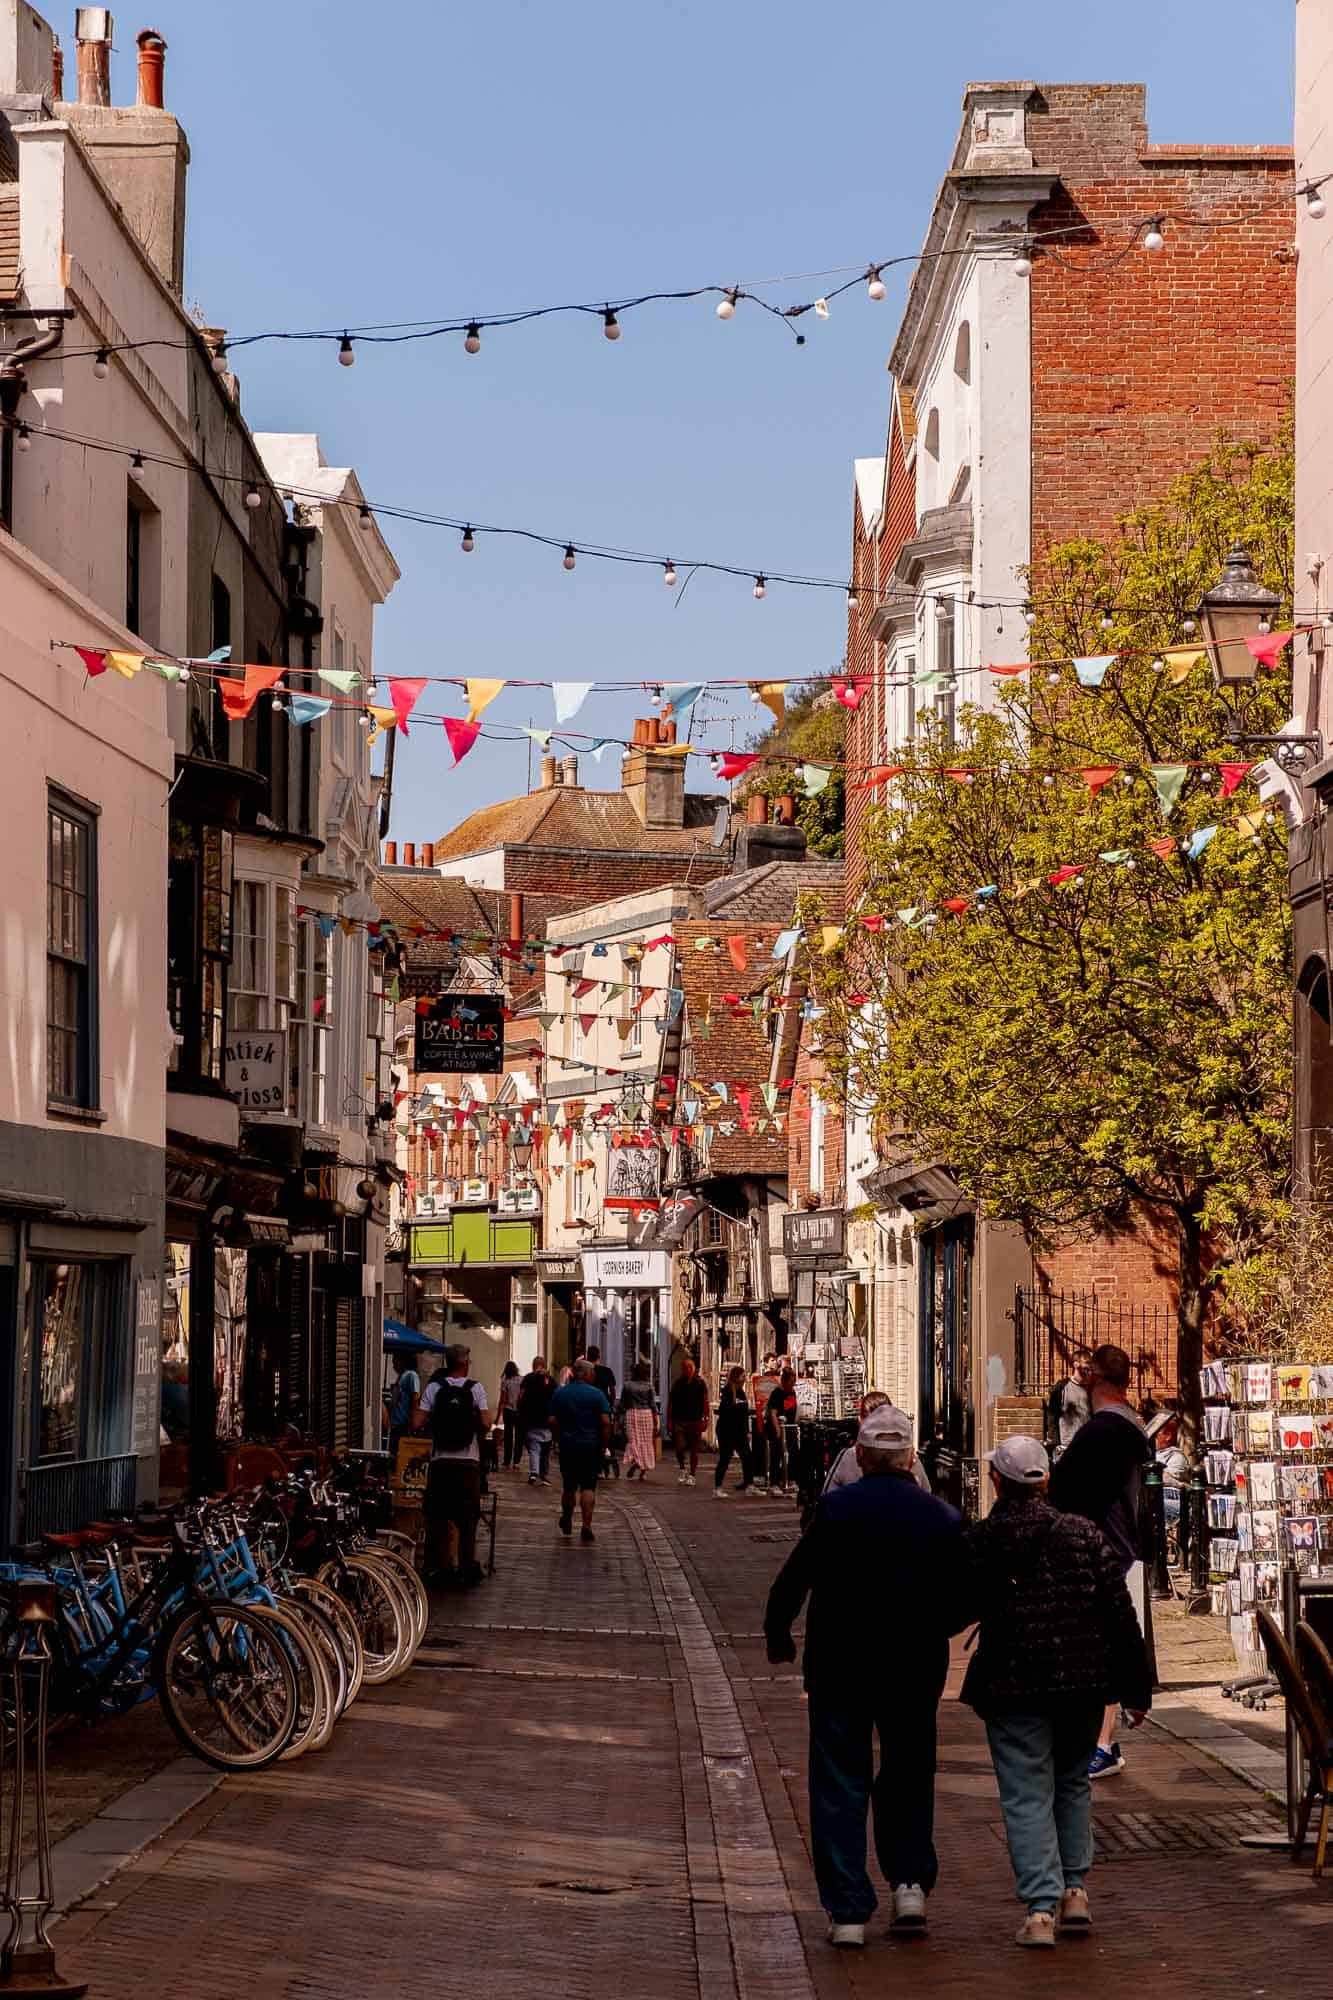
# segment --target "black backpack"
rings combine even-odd
[[[476,1442],[479,1434],[477,1409],[473,1396],[474,1383],[469,1379],[460,1385],[441,1378],[431,1413],[431,1431],[435,1450],[443,1452],[465,1452]]]

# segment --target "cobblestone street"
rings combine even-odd
[[[787,2000],[898,1992],[1120,1995],[1206,1963],[1214,1992],[1295,1992],[1280,1968],[1285,1937],[1308,1968],[1333,1946],[1333,1879],[1316,1886],[1284,1858],[1240,1848],[1238,1834],[1276,1824],[1257,1792],[1193,1749],[1148,1728],[1130,1742],[1128,1774],[1098,1788],[1094,1936],[1046,1955],[1018,1954],[1011,1941],[1017,1913],[981,1729],[949,1696],[942,1717],[937,1823],[943,1870],[926,1942],[888,1942],[878,1920],[864,1955],[836,1955],[827,1947],[804,1844],[805,1718],[796,1670],[769,1667],[760,1634],[764,1593],[796,1530],[788,1507],[764,1500],[715,1505],[707,1485],[681,1493],[664,1467],[650,1491],[613,1487],[600,1501],[595,1548],[560,1540],[552,1498],[503,1477],[498,1574],[469,1599],[441,1601],[416,1666],[389,1689],[365,1691],[324,1754],[222,1786],[55,1929],[61,1968],[100,1995],[179,2000],[343,2000],[348,1994],[498,1996],[700,1995],[701,2000]]]

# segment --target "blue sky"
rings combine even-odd
[[[152,20],[168,38],[167,97],[192,142],[187,297],[231,330],[427,318],[827,269],[917,248],[958,127],[962,89],[972,78],[1146,81],[1153,140],[1261,142],[1291,137],[1291,8],[1224,0],[1120,0],[1114,8],[1072,9],[1066,0],[957,0],[946,10],[855,0],[817,9],[788,0],[676,0],[670,5],[409,0],[378,10],[339,0],[154,1]],[[801,347],[754,307],[720,325],[708,300],[632,314],[614,346],[585,318],[487,333],[475,358],[455,339],[369,352],[343,371],[328,350],[273,344],[243,357],[242,406],[255,429],[318,430],[330,462],[355,464],[371,498],[687,558],[836,575],[847,569],[852,458],[883,449],[886,372],[904,281],[890,272],[882,305],[851,292]],[[757,605],[747,582],[697,575],[679,603],[657,574],[582,562],[567,576],[556,553],[484,540],[466,557],[448,531],[390,525],[403,579],[381,618],[376,656],[381,673],[681,680],[797,674],[837,662],[846,626],[841,595],[774,589]],[[455,772],[441,731],[421,728],[401,747],[393,833],[431,839],[478,805],[525,789],[526,746],[481,742]],[[695,740],[744,740],[755,714],[745,696],[696,712]],[[589,700],[579,726],[623,737],[644,696]],[[549,694],[506,691],[486,720],[550,723]],[[118,11],[114,98],[132,99],[135,17]],[[584,781],[613,785],[618,763],[610,751]],[[422,707],[459,714],[461,701],[433,688]],[[53,9],[72,71],[72,10]],[[786,302],[823,288],[802,282],[767,294]]]

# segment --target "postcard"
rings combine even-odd
[[[1255,1594],[1257,1604],[1276,1602],[1279,1596],[1280,1582],[1280,1565],[1276,1562],[1261,1562],[1256,1565]]]
[[[1281,1467],[1281,1490],[1283,1507],[1296,1514],[1306,1514],[1318,1504],[1320,1491],[1319,1469],[1309,1463]]]
[[[1236,1500],[1233,1493],[1212,1492],[1207,1496],[1208,1512],[1208,1524],[1211,1530],[1230,1533],[1234,1529],[1236,1517]]]
[[[1203,1401],[1227,1398],[1229,1393],[1226,1364],[1221,1361],[1212,1361],[1204,1365],[1200,1371],[1200,1394]]]
[[[1208,1443],[1231,1444],[1233,1437],[1233,1412],[1230,1405],[1207,1405],[1204,1410],[1205,1430],[1205,1437]]]
[[[1316,1364],[1310,1368],[1309,1396],[1313,1400],[1333,1400],[1333,1364]]]
[[[1245,1414],[1245,1437],[1249,1451],[1253,1454],[1264,1455],[1273,1449],[1273,1416],[1271,1411],[1251,1410]]]
[[[1277,1476],[1277,1465],[1271,1461],[1252,1460],[1247,1469],[1248,1495],[1251,1505],[1264,1508],[1275,1507],[1278,1501]]]
[[[1238,1563],[1238,1584],[1241,1596],[1241,1610],[1251,1610],[1255,1602],[1255,1566],[1254,1561],[1241,1559]]]
[[[1282,1413],[1278,1420],[1279,1447],[1284,1452],[1313,1451],[1315,1441],[1314,1420],[1311,1415]]]
[[[1273,1399],[1273,1371],[1270,1363],[1245,1363],[1242,1370],[1244,1399],[1247,1404],[1270,1404]]]
[[[1235,1471],[1235,1456],[1230,1450],[1209,1450],[1205,1456],[1205,1468],[1208,1485],[1214,1487],[1229,1487],[1233,1482],[1233,1475]]]
[[[1235,1572],[1238,1558],[1238,1548],[1236,1540],[1232,1537],[1218,1536],[1211,1540],[1209,1552],[1210,1569],[1214,1577],[1229,1578]]]
[[[1278,1515],[1276,1509],[1254,1509],[1252,1514],[1254,1550],[1259,1557],[1270,1557],[1276,1555],[1278,1546]]]
[[[1284,1402],[1298,1402],[1308,1400],[1311,1369],[1305,1364],[1280,1364],[1276,1370],[1279,1399]]]

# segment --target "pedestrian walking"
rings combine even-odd
[[[824,1483],[823,1494],[853,1483],[863,1477],[854,1439],[838,1455],[831,1464]],[[858,1415],[861,1423],[876,1409],[894,1407],[890,1397],[883,1391],[872,1390],[866,1392],[859,1401]],[[914,1453],[911,1469],[914,1481],[925,1493],[933,1491],[920,1457]]]
[[[668,1410],[672,1439],[678,1463],[678,1484],[693,1486],[696,1482],[700,1445],[709,1417],[709,1402],[707,1386],[691,1357],[687,1355],[682,1359],[680,1376],[670,1391]]]
[[[456,1343],[446,1349],[445,1371],[428,1385],[413,1416],[413,1430],[429,1430],[433,1444],[422,1511],[426,1529],[426,1564],[428,1578],[445,1585],[467,1588],[479,1583],[483,1572],[474,1555],[482,1492],[481,1440],[491,1429],[485,1387],[469,1377],[470,1349]],[[456,1566],[449,1561],[449,1528],[457,1530],[458,1550]]]
[[[619,1413],[625,1428],[627,1441],[624,1462],[625,1477],[629,1481],[637,1471],[641,1483],[646,1482],[655,1468],[656,1459],[655,1446],[658,1421],[656,1396],[652,1384],[649,1363],[640,1360],[631,1367],[629,1380],[620,1399]]]
[[[503,1430],[503,1462],[506,1470],[521,1464],[521,1450],[518,1420],[518,1405],[523,1379],[518,1365],[511,1359],[503,1368],[497,1398]]]
[[[733,1456],[739,1459],[741,1470],[741,1493],[754,1491],[754,1458],[752,1450],[753,1408],[747,1389],[744,1369],[735,1365],[729,1371],[720,1395],[716,1419],[716,1433],[718,1456],[714,1482],[715,1498],[729,1498],[724,1481]]]
[[[584,1357],[573,1363],[570,1382],[555,1391],[550,1403],[550,1421],[558,1442],[562,1487],[560,1532],[568,1538],[572,1533],[573,1511],[577,1499],[582,1516],[581,1539],[584,1544],[594,1542],[593,1518],[603,1453],[609,1443],[612,1418],[611,1405],[593,1380],[592,1364]]]
[[[771,1494],[785,1496],[787,1477],[787,1429],[797,1424],[799,1417],[799,1402],[796,1391],[796,1377],[793,1369],[788,1366],[782,1369],[778,1385],[770,1392],[765,1411],[765,1429],[769,1462],[769,1490]]]
[[[987,1728],[1018,1897],[1027,1910],[1016,1940],[1023,1947],[1052,1947],[1058,1934],[1085,1935],[1092,1924],[1086,1881],[1093,1860],[1090,1767],[1106,1705],[1124,1703],[1136,1727],[1151,1704],[1151,1682],[1146,1653],[1118,1556],[1085,1516],[1061,1513],[1047,1501],[1050,1461],[1035,1438],[1008,1439],[987,1456],[995,1502],[990,1514],[964,1534],[959,1624],[979,1622],[979,1637],[959,1697],[977,1711]]]
[[[398,1349],[393,1354],[396,1377],[390,1400],[388,1446],[390,1456],[391,1472],[396,1465],[398,1444],[401,1438],[411,1432],[415,1413],[421,1399],[421,1380],[409,1350]]]
[[[1136,1580],[1130,1575],[1141,1562],[1140,1499],[1142,1475],[1154,1456],[1143,1424],[1128,1402],[1132,1366],[1126,1352],[1113,1344],[1097,1347],[1080,1376],[1088,1392],[1092,1414],[1070,1438],[1051,1473],[1050,1499],[1061,1512],[1082,1515],[1099,1528],[1116,1555],[1122,1577],[1142,1590],[1142,1570]],[[1094,1780],[1122,1773],[1126,1763],[1116,1739],[1117,1706],[1109,1703],[1091,1760],[1090,1775]]]
[[[602,1392],[613,1412],[616,1406],[617,1379],[612,1369],[602,1361],[600,1348],[594,1344],[586,1349],[586,1357],[592,1367],[592,1379],[596,1387]],[[615,1451],[614,1425],[613,1433],[603,1453],[602,1474],[603,1478],[620,1477],[620,1466]]]
[[[904,1412],[882,1406],[860,1426],[856,1447],[863,1477],[822,1499],[810,1528],[793,1550],[770,1591],[764,1623],[768,1657],[775,1665],[796,1658],[791,1626],[809,1595],[803,1670],[808,1699],[810,1825],[816,1880],[834,1946],[861,1947],[877,1898],[866,1869],[867,1813],[872,1812],[877,1858],[894,1897],[893,1929],[903,1934],[925,1930],[926,1900],[939,1875],[933,1835],[937,1708],[946,1678],[959,1583],[960,1518],[956,1511],[919,1489],[912,1477],[912,1427]],[[880,1753],[878,1774],[873,1760],[876,1734]]]
[[[534,1358],[532,1369],[521,1383],[518,1404],[518,1430],[522,1445],[528,1456],[530,1485],[549,1484],[549,1461],[552,1444],[550,1405],[556,1386],[544,1358],[539,1355]]]

